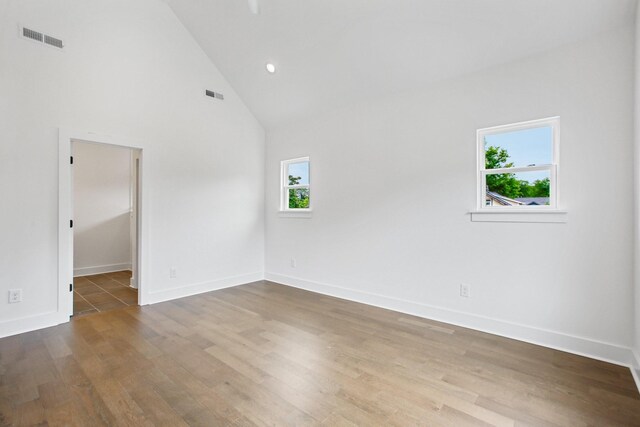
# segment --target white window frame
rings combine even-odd
[[[477,212],[545,212],[558,210],[559,192],[558,178],[559,160],[559,142],[560,120],[558,116],[548,118],[486,128],[477,130]],[[491,169],[485,169],[485,136],[537,128],[550,127],[552,131],[552,164],[509,168]],[[549,205],[539,206],[505,206],[499,207],[486,205],[486,176],[494,174],[528,172],[532,171],[549,171],[550,177],[550,192]]]
[[[280,203],[280,212],[287,213],[310,213],[313,199],[311,193],[311,163],[309,157],[303,157],[285,160],[281,161],[280,186],[281,190]],[[290,164],[300,163],[303,162],[308,162],[309,166],[309,184],[289,185],[288,182],[288,168]],[[309,190],[309,208],[289,208],[289,189],[299,189],[301,188],[305,188]]]

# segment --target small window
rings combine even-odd
[[[551,118],[477,130],[478,156],[478,209],[482,210],[543,209],[557,209],[557,186],[559,118]]]
[[[300,158],[283,161],[281,163],[281,180],[282,184],[281,199],[281,211],[291,211],[310,210],[310,163],[308,157]]]

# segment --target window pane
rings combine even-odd
[[[288,181],[287,185],[309,185],[309,162],[307,161],[301,162],[288,164],[288,172],[287,170]]]
[[[309,208],[309,200],[310,192],[308,188],[299,188],[297,189],[289,189],[288,205],[289,209],[305,209]]]
[[[486,174],[486,180],[485,205],[497,207],[514,206],[544,206],[549,205],[550,197],[550,170],[526,172],[512,174]]]
[[[514,167],[524,167],[534,165],[544,165],[552,163],[552,148],[553,132],[552,127],[545,127],[535,128],[489,135],[485,136],[484,142],[485,148],[485,165],[486,169],[490,169]]]

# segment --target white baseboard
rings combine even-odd
[[[639,391],[640,393],[640,349],[633,349],[632,352],[635,360],[634,361],[633,365],[630,367],[634,380]]]
[[[225,278],[193,284],[182,287],[147,294],[141,304],[151,304],[194,295],[206,292],[217,290],[263,280],[264,276],[264,272],[257,272],[248,274]],[[50,312],[42,314],[3,321],[0,321],[0,338],[6,337],[45,328],[68,322],[70,316],[61,314],[57,312]]]
[[[171,300],[235,286],[262,280],[264,279],[264,272],[256,272],[247,274],[197,283],[180,287],[146,294],[141,304],[152,304]]]
[[[274,282],[314,292],[421,317],[472,329],[551,348],[631,368],[635,365],[633,351],[627,347],[562,333],[477,315],[381,295],[306,280],[274,273],[265,273],[265,279]]]
[[[126,270],[131,270],[131,263],[122,263],[118,264],[113,264],[97,266],[74,268],[74,277],[78,277],[91,275],[98,274],[114,272]]]
[[[69,316],[62,315],[57,312],[49,312],[41,314],[4,321],[0,322],[0,338],[6,337],[36,330],[58,325],[59,324],[67,322],[69,320]]]
[[[263,280],[267,280],[289,286],[331,296],[451,324],[551,348],[623,366],[629,367],[640,392],[640,353],[630,348],[618,345],[506,321],[400,299],[306,280],[279,274],[256,272],[247,274],[203,282],[147,294],[142,304],[152,304]],[[55,311],[42,314],[0,322],[0,338],[49,327],[67,322],[70,318]]]

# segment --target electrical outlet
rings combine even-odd
[[[10,289],[9,292],[9,303],[18,303],[22,301],[22,289]]]
[[[297,264],[297,263],[295,258],[291,258],[290,263],[290,264],[292,268],[296,268]]]
[[[169,273],[169,277],[172,278],[172,279],[177,277],[177,269],[175,267],[171,267]]]
[[[470,296],[470,285],[464,283],[460,285],[460,296],[462,297],[469,298]]]

